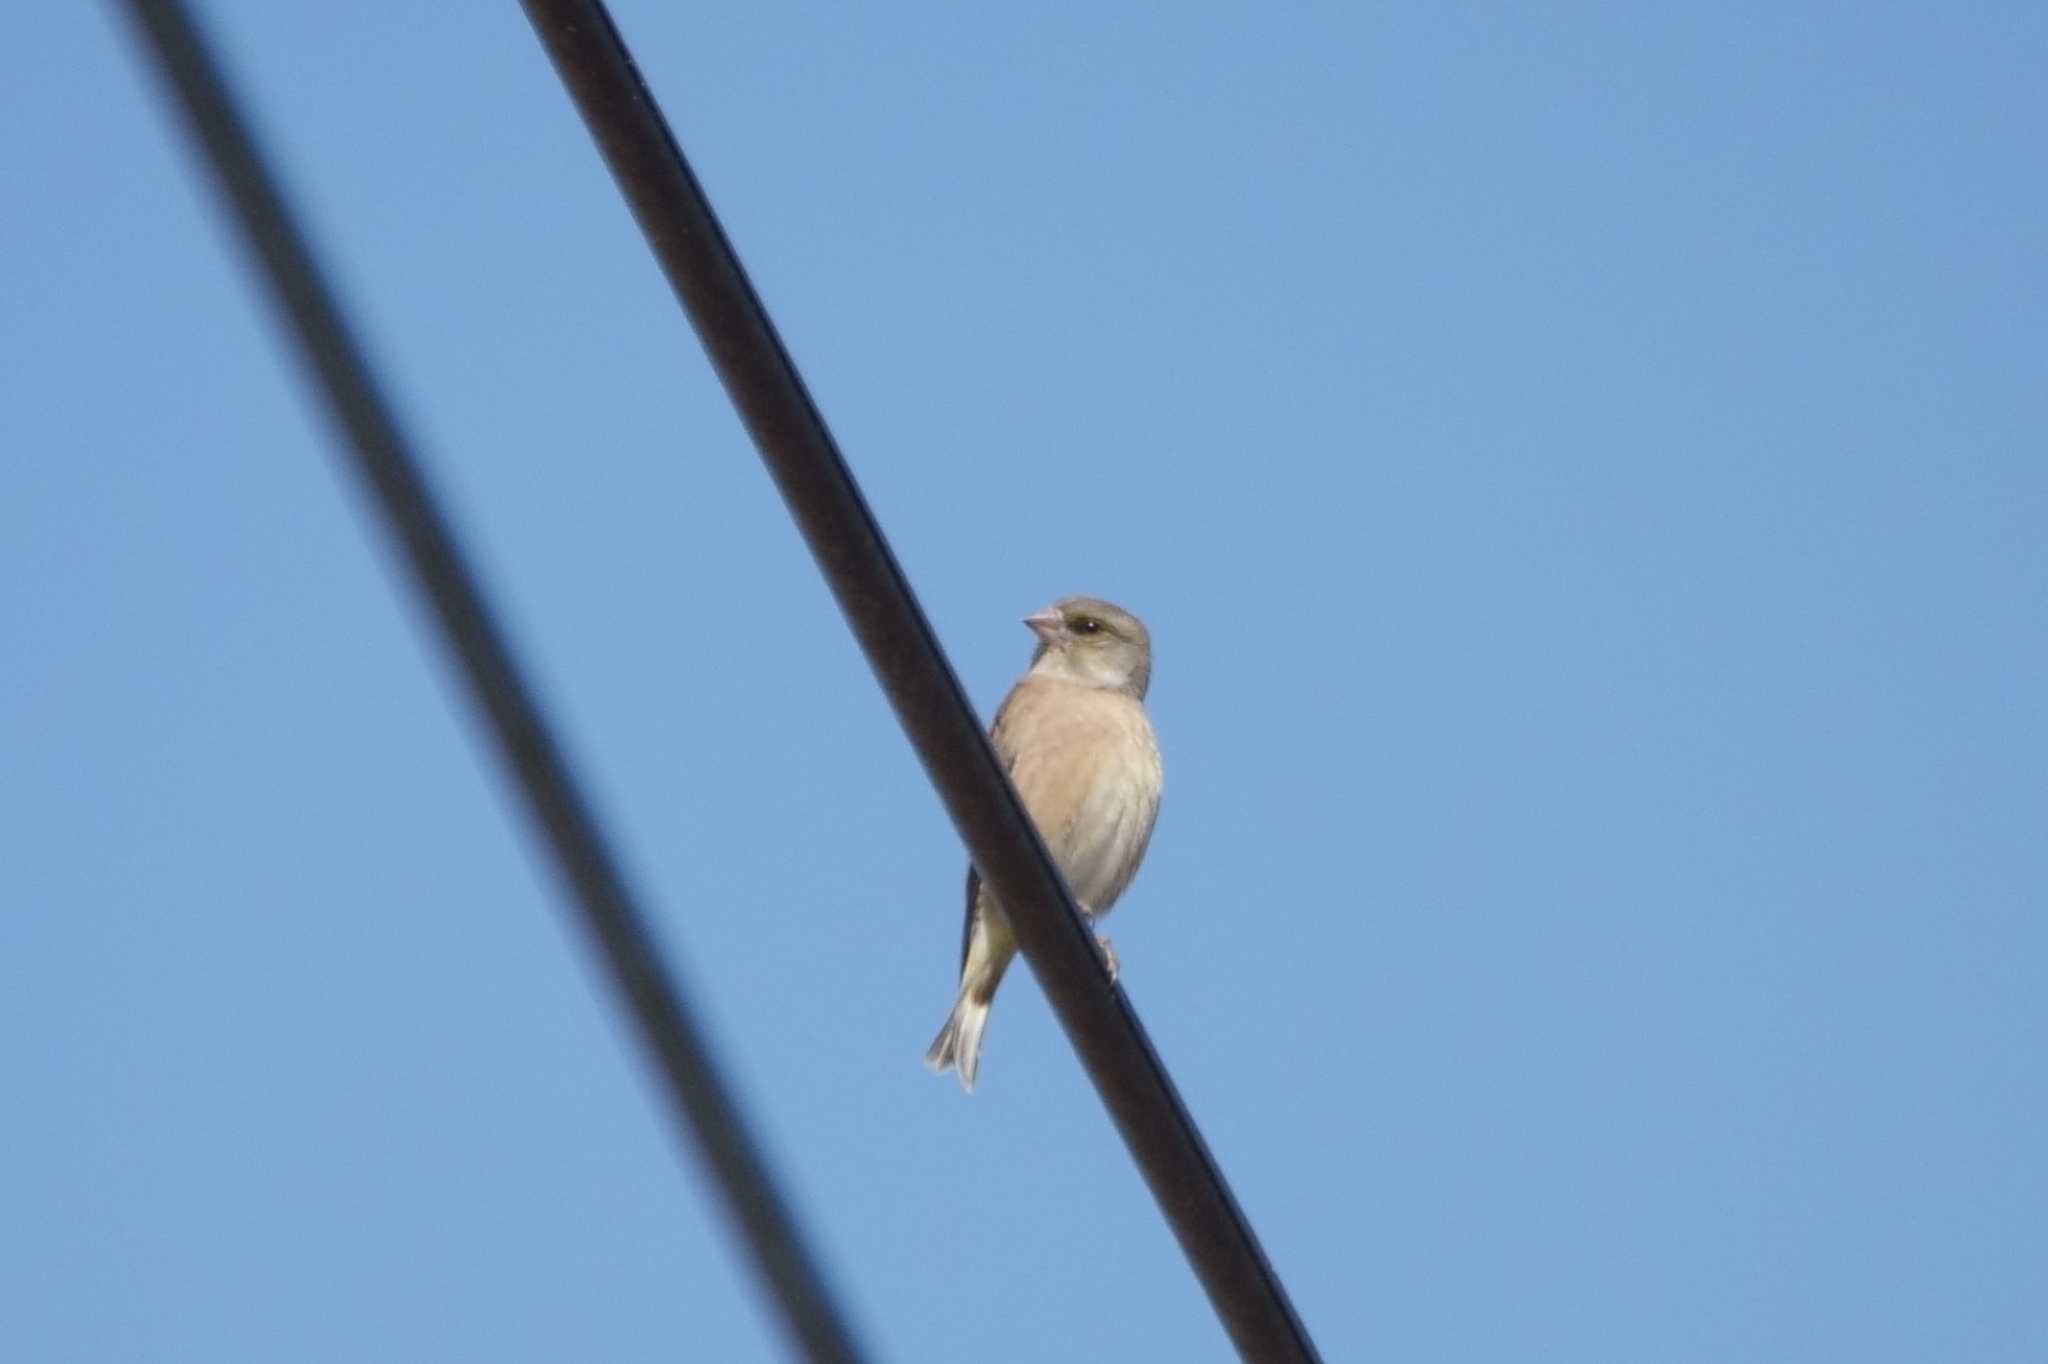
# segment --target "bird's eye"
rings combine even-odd
[[[1072,627],[1077,634],[1086,635],[1095,635],[1103,629],[1102,622],[1092,617],[1082,616],[1073,620]]]

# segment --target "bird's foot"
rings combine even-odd
[[[1106,936],[1098,934],[1097,939],[1110,980],[1113,984],[1118,978],[1120,970],[1120,963],[1110,939]]]

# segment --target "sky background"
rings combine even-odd
[[[1332,1361],[2037,1361],[2048,1356],[2048,535],[2047,12],[2039,4],[1583,6],[680,6],[624,0],[615,12],[980,708],[989,712],[1029,656],[1020,616],[1069,591],[1108,595],[1150,621],[1168,792],[1149,862],[1112,922],[1128,989],[1311,1329]],[[638,1059],[147,75],[109,6],[39,5],[0,50],[0,1131],[0,1356],[28,1361],[758,1360],[782,1345]],[[951,1001],[963,854],[518,7],[213,2],[203,10],[867,1342],[883,1360],[1223,1360],[1229,1348],[1028,973],[1006,984],[973,1097],[918,1064]]]

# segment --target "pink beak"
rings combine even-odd
[[[1052,644],[1063,627],[1063,622],[1057,611],[1051,607],[1023,619],[1025,624],[1045,643]]]

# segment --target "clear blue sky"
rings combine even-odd
[[[977,701],[991,708],[1029,653],[1021,615],[1073,590],[1124,601],[1153,624],[1168,793],[1150,861],[1112,923],[1131,995],[1332,1360],[2037,1361],[2048,1357],[2048,722],[2047,12],[2037,5],[1179,7],[1144,17],[1084,7],[631,4],[617,13]],[[0,49],[0,1086],[0,1356],[35,1361],[762,1360],[780,1347],[577,942],[131,47],[105,7],[35,5]],[[517,6],[234,3],[204,7],[877,1357],[993,1361],[1226,1358],[1225,1342],[1028,974],[1005,988],[974,1097],[919,1066],[954,984],[962,853]]]

